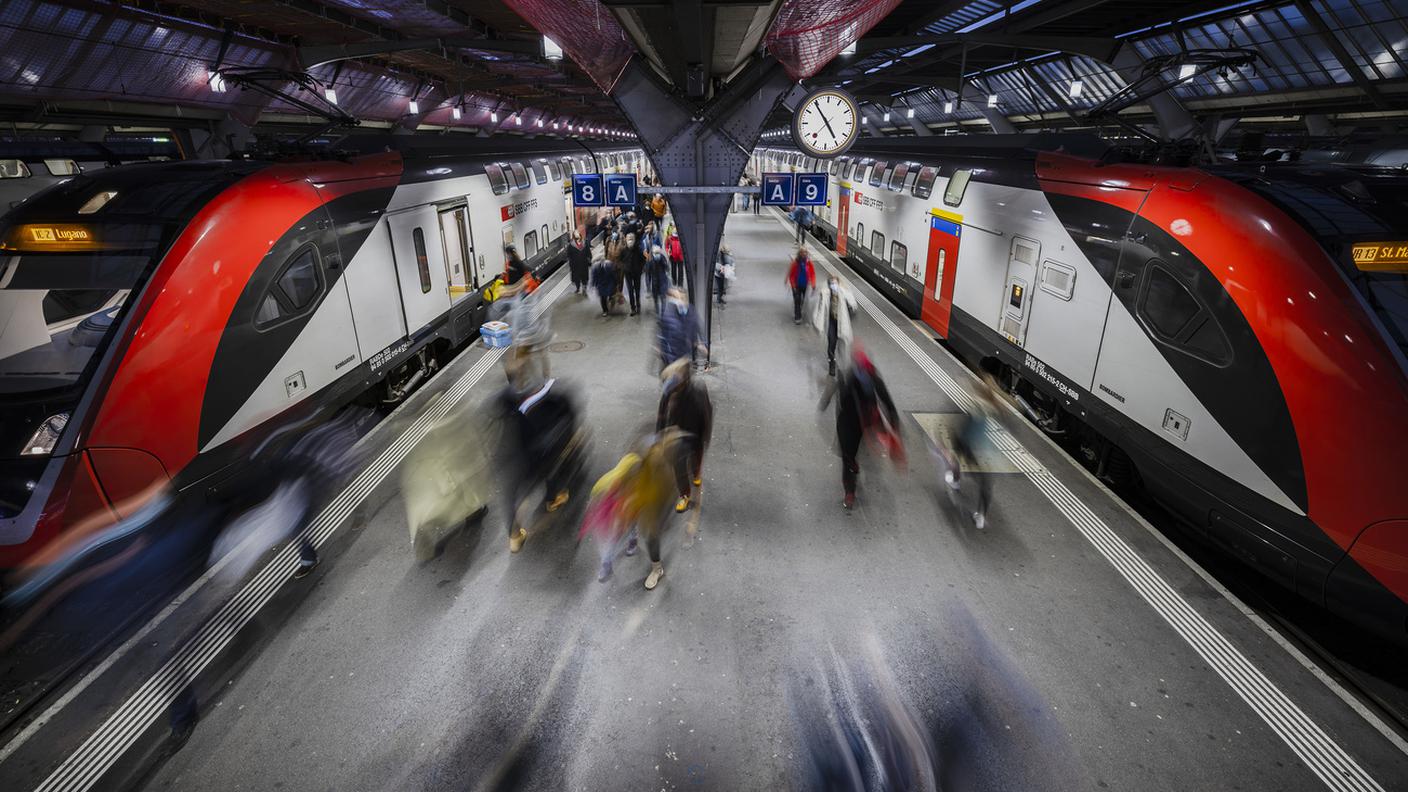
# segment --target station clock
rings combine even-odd
[[[794,141],[804,152],[819,158],[832,158],[844,153],[858,138],[860,131],[860,111],[855,99],[846,92],[838,88],[822,88],[807,94],[798,105],[793,118],[792,129]]]

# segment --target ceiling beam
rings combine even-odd
[[[1343,69],[1378,109],[1389,109],[1388,103],[1371,80],[1365,76],[1338,38],[1308,0],[1296,0],[1295,5],[1297,9],[1324,42]]]

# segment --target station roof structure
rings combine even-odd
[[[8,0],[0,9],[0,117],[13,131],[75,128],[85,125],[208,125],[225,117],[264,131],[315,125],[305,105],[246,89],[221,75],[241,73],[276,83],[287,72],[312,78],[304,87],[371,128],[489,134],[626,135],[629,127],[606,92],[629,58],[643,58],[675,92],[702,100],[766,52],[806,85],[841,85],[861,99],[877,134],[931,134],[948,130],[987,132],[994,111],[1022,130],[1090,127],[1087,111],[1129,86],[1143,63],[1189,51],[1240,49],[1255,53],[1251,65],[1214,69],[1185,80],[1168,77],[1168,94],[1200,123],[1237,122],[1303,130],[1313,117],[1324,129],[1404,130],[1408,115],[1408,0],[1313,0],[1181,2],[1167,0],[477,0]],[[1135,102],[1120,111],[1135,122],[1148,121],[1151,108]],[[563,52],[544,51],[545,36]]]

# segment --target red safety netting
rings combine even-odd
[[[526,21],[552,40],[605,92],[609,93],[635,50],[634,46],[610,10],[596,0],[504,0],[505,4]]]
[[[899,5],[900,0],[785,0],[766,37],[767,48],[795,80],[814,76],[849,43],[858,39]]]

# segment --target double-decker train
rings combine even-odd
[[[546,140],[483,140],[436,147],[412,140],[376,145],[380,152],[300,162],[196,161],[129,165],[76,174],[26,199],[0,218],[0,568],[15,568],[76,526],[99,527],[132,514],[154,490],[213,488],[238,469],[242,452],[277,425],[329,411],[368,393],[387,402],[402,397],[479,331],[487,313],[484,292],[504,266],[503,248],[513,244],[541,277],[562,262],[574,219],[567,184],[573,173],[636,171],[648,167],[639,150]]]
[[[792,150],[759,149],[750,165],[757,172],[826,171],[832,200],[818,210],[813,232],[911,317],[921,320],[969,363],[998,374],[1041,429],[1066,438],[1102,476],[1136,482],[1216,542],[1330,611],[1402,640],[1408,635],[1408,206],[1408,175],[1397,169],[1302,163],[1168,167],[1121,162],[1118,152],[1092,137],[1028,135],[862,141],[835,161],[815,162]]]

